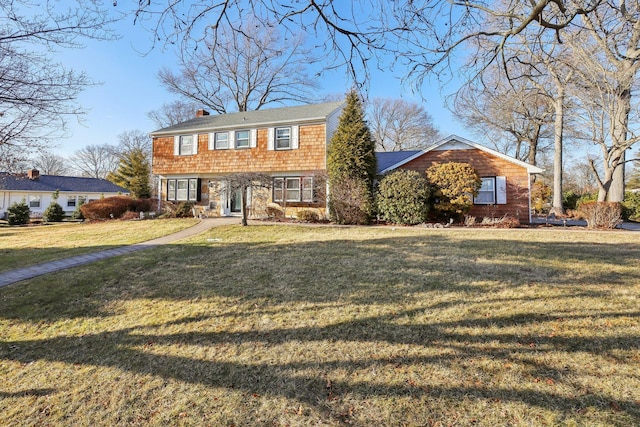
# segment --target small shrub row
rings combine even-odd
[[[319,215],[317,211],[306,209],[302,210],[300,210],[296,212],[296,217],[298,221],[303,222],[307,222],[311,223],[318,222],[319,220]]]

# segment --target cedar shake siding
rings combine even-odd
[[[298,148],[280,150],[268,149],[268,130],[274,128],[257,128],[256,147],[246,148],[210,149],[210,140],[215,133],[198,133],[198,145],[196,154],[188,155],[180,155],[174,154],[174,136],[159,136],[153,138],[153,172],[158,175],[197,174],[227,174],[241,172],[256,172],[271,173],[289,171],[317,171],[326,169],[326,127],[325,123],[300,125],[298,129]]]
[[[474,205],[468,214],[479,218],[486,217],[499,217],[507,215],[518,218],[522,223],[529,223],[529,174],[526,168],[476,148],[469,149],[439,150],[429,151],[418,157],[398,167],[400,168],[414,170],[424,173],[432,164],[454,162],[469,163],[477,172],[480,177],[495,177],[502,176],[506,177],[506,204]]]

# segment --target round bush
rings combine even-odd
[[[13,203],[8,209],[8,221],[9,225],[20,225],[27,224],[30,219],[30,211],[29,207],[24,200],[19,203]]]
[[[63,208],[57,203],[51,203],[46,209],[43,214],[42,218],[44,223],[51,222],[59,222],[63,220],[65,213]]]
[[[392,223],[410,225],[418,224],[426,221],[429,210],[429,198],[431,193],[429,185],[425,176],[417,171],[405,170],[396,170],[383,178],[379,183],[377,197],[377,203],[378,211],[384,220]]]

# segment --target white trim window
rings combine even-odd
[[[278,150],[287,149],[291,149],[291,127],[281,127],[279,128],[275,128],[275,149]]]
[[[495,177],[481,177],[482,184],[477,194],[474,198],[474,204],[479,205],[492,205],[496,203],[495,184]]]
[[[77,202],[75,196],[68,196],[67,199],[67,207],[76,207]]]
[[[198,193],[199,183],[199,178],[192,178],[186,179],[171,179],[167,180],[167,201],[199,201]]]
[[[235,148],[250,148],[250,131],[248,130],[238,130],[240,131],[235,131]]]
[[[274,178],[273,185],[273,202],[284,202],[283,198],[286,197],[286,202],[301,202],[310,203],[314,202],[314,184],[313,177],[287,177],[283,178]]]
[[[40,208],[41,206],[41,196],[39,195],[29,195],[28,199],[29,201],[29,207],[32,208]]]
[[[506,183],[506,177],[502,176],[497,176],[495,177],[481,177],[482,184],[478,193],[474,198],[474,204],[479,205],[507,204]]]
[[[218,150],[225,149],[229,149],[229,133],[227,132],[217,132],[213,134],[213,149]]]
[[[198,144],[198,134],[192,135],[180,135],[174,137],[174,155],[184,156],[197,154]]]

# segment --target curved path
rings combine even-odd
[[[240,218],[234,217],[223,217],[204,219],[193,226],[172,234],[151,240],[135,244],[118,247],[111,249],[89,253],[21,268],[7,271],[0,273],[0,287],[1,287],[42,275],[113,257],[174,242],[199,234],[208,230],[213,227],[224,225],[240,224]]]

